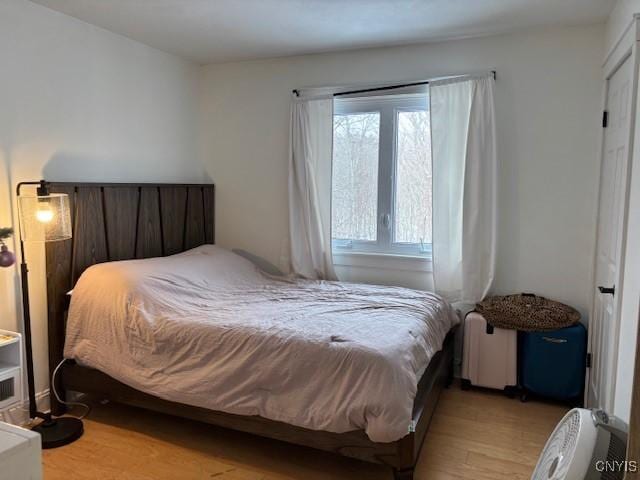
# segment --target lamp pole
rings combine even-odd
[[[22,233],[19,228],[19,237],[21,260],[20,268],[21,274],[21,280],[22,302],[24,330],[27,376],[29,404],[29,414],[30,418],[40,418],[47,422],[51,422],[51,415],[42,413],[37,410],[35,387],[33,357],[30,305],[28,275],[29,270],[25,258],[25,253],[24,242],[22,237]],[[40,185],[38,188],[38,194],[43,187],[46,192],[46,182],[42,181],[38,182],[19,182],[15,191],[19,198],[21,194],[21,188],[25,185]]]

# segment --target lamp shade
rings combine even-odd
[[[35,241],[48,242],[68,239],[72,237],[71,219],[68,194],[51,193],[47,195],[37,196],[29,196],[19,195],[18,200],[19,218],[21,237],[24,241]]]

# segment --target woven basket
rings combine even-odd
[[[475,311],[482,315],[489,324],[496,328],[511,329],[526,331],[547,331],[559,329],[574,325],[580,321],[581,316],[579,312],[568,305],[539,296],[524,293],[512,295],[489,297],[476,305]]]

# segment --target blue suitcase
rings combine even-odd
[[[549,332],[522,332],[520,342],[520,384],[523,390],[523,401],[527,400],[527,394],[531,393],[560,400],[565,400],[580,403],[583,395],[586,364],[587,333],[585,328],[581,323],[573,326]]]

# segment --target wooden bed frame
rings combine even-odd
[[[171,255],[200,245],[214,243],[214,184],[138,184],[50,183],[50,192],[69,194],[72,214],[73,238],[69,241],[46,243],[49,361],[50,375],[63,357],[68,293],[85,268],[100,262]],[[58,392],[74,391],[93,394],[114,401],[310,447],[392,467],[397,480],[410,480],[427,430],[442,388],[451,383],[453,359],[453,330],[447,337],[442,351],[435,355],[419,383],[413,411],[414,430],[398,441],[387,443],[373,443],[362,430],[339,434],[302,428],[256,416],[240,416],[167,401],[136,390],[97,370],[79,366],[73,362],[64,363],[56,380]],[[57,415],[64,413],[64,406],[51,397],[52,412]]]

